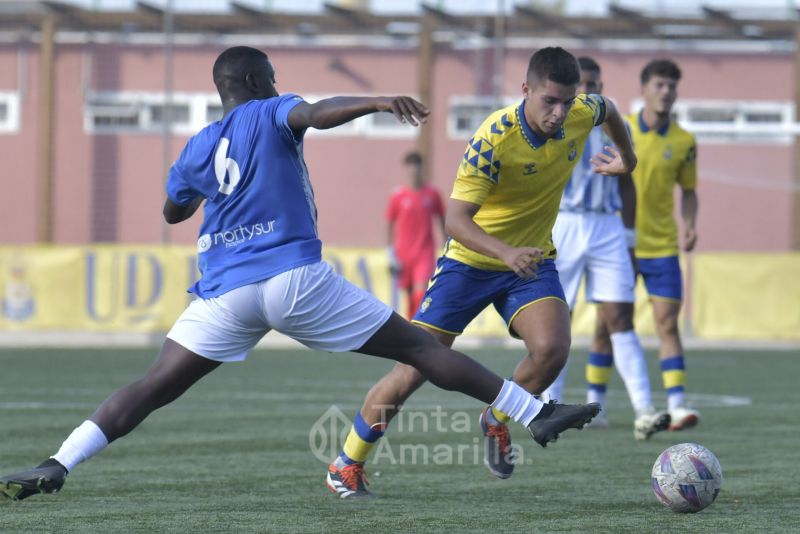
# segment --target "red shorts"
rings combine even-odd
[[[402,267],[401,271],[397,274],[397,283],[398,287],[405,290],[409,290],[416,286],[420,286],[425,287],[433,274],[435,265],[435,259],[433,255],[427,255],[419,256],[410,260],[400,259]]]

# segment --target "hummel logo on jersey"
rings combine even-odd
[[[525,165],[525,169],[523,173],[525,175],[532,175],[537,173],[536,164],[534,163],[528,163],[526,164]]]

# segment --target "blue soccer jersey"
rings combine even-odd
[[[202,277],[188,290],[203,298],[214,297],[241,286],[267,279],[290,269],[321,260],[321,244],[317,232],[317,210],[302,151],[302,134],[295,135],[287,122],[290,110],[303,100],[297,95],[287,94],[263,100],[254,100],[236,107],[222,120],[210,125],[191,138],[170,171],[166,187],[169,198],[177,204],[185,206],[201,195],[206,201],[198,242],[198,266]]]

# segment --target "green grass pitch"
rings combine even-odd
[[[368,475],[379,500],[354,502],[337,499],[324,488],[325,464],[313,456],[311,444],[324,451],[334,420],[314,425],[335,404],[350,419],[373,382],[390,368],[390,362],[353,354],[333,355],[304,351],[254,351],[246,363],[223,365],[175,403],[153,414],[139,428],[72,472],[61,494],[34,497],[22,502],[0,501],[1,532],[299,532],[610,532],[797,532],[800,490],[797,446],[800,354],[796,351],[693,350],[687,355],[690,399],[703,413],[699,427],[679,433],[662,433],[643,443],[632,440],[632,413],[618,376],[613,377],[609,395],[610,430],[569,431],[545,450],[536,445],[519,425],[512,429],[515,442],[523,445],[523,462],[509,481],[494,480],[482,466],[477,418],[481,405],[475,400],[426,385],[407,403],[406,416],[393,426],[376,465],[368,465]],[[140,376],[155,354],[148,350],[4,350],[0,350],[0,472],[30,467],[54,452],[64,438],[113,390]],[[718,501],[698,515],[677,515],[662,507],[652,494],[649,476],[654,459],[666,446],[692,440],[709,448],[719,457],[725,478]],[[509,375],[522,352],[511,350],[485,350],[468,352],[499,373]],[[568,403],[583,400],[583,350],[574,350],[566,393]],[[665,403],[653,353],[649,354],[656,404]]]

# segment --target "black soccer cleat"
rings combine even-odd
[[[601,410],[600,404],[596,403],[573,405],[558,404],[552,401],[548,404],[544,405],[541,411],[528,426],[529,431],[536,442],[545,448],[548,442],[557,440],[561,432],[571,428],[580,429],[594,418]]]
[[[56,493],[62,488],[68,473],[66,468],[54,459],[50,458],[35,468],[26,471],[0,476],[0,495],[12,500],[22,500],[36,494],[43,493]]]

